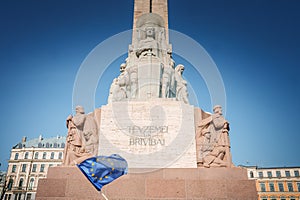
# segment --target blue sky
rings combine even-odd
[[[298,126],[300,109],[299,102],[300,70],[298,61],[300,57],[300,2],[296,0],[265,0],[261,1],[255,0],[248,1],[242,0],[212,0],[208,1],[190,0],[185,1],[169,0],[169,23],[171,29],[184,33],[202,45],[210,55],[218,67],[224,82],[227,96],[226,117],[230,122],[231,126],[230,136],[234,163],[264,166],[300,166],[299,146],[300,136]],[[65,119],[72,111],[72,98],[73,86],[78,69],[85,58],[98,44],[113,35],[132,28],[133,0],[87,1],[30,0],[26,1],[17,0],[15,1],[0,1],[0,57],[1,77],[0,81],[2,114],[0,118],[1,124],[1,149],[0,154],[1,170],[6,170],[11,147],[18,143],[24,135],[31,139],[39,136],[50,137],[58,135],[66,135]],[[211,104],[205,84],[201,78],[194,76],[188,62],[177,56],[174,61],[186,64],[185,77],[197,91],[198,105],[205,110],[211,112]],[[100,80],[95,99],[97,108],[106,103],[109,87],[113,77],[117,76],[120,64],[124,56],[114,62],[106,72],[104,79]]]

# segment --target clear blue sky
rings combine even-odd
[[[225,0],[211,0],[207,1],[191,0],[184,1],[169,0],[169,20],[170,28],[181,32],[191,37],[203,46],[216,63],[224,81],[227,98],[226,118],[230,121],[231,127],[230,131],[233,159],[235,164],[246,164],[264,166],[300,166],[299,146],[300,134],[298,126],[300,109],[299,103],[300,71],[299,61],[300,55],[300,1],[296,0]],[[133,0],[89,1],[67,0],[30,0],[24,1],[17,0],[13,1],[0,1],[0,57],[1,77],[0,81],[2,114],[0,118],[1,148],[0,154],[1,170],[6,170],[11,147],[18,143],[24,135],[31,139],[39,136],[50,137],[58,135],[66,135],[65,120],[72,111],[72,91],[77,71],[88,53],[102,41],[118,33],[132,28]],[[120,61],[116,61],[115,66],[110,69],[107,80],[100,82],[97,90],[96,103],[98,107],[106,103],[106,99],[112,78],[117,76]],[[211,112],[210,100],[206,90],[198,89],[197,94],[200,108]],[[186,65],[185,77],[194,84],[203,85],[203,80],[196,79]]]

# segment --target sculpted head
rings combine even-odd
[[[207,128],[203,130],[202,133],[202,134],[205,138],[210,139],[211,137],[211,136],[210,132],[208,128]]]
[[[222,107],[219,105],[215,105],[213,109],[213,111],[215,114],[219,114],[222,115]]]
[[[120,66],[120,71],[121,73],[125,72],[126,66],[125,62],[124,64],[123,62]]]
[[[75,108],[76,114],[85,114],[84,108],[81,106],[76,106],[76,110]]]
[[[175,69],[176,71],[181,73],[182,74],[185,68],[184,65],[180,64],[178,65],[177,65]]]
[[[146,27],[145,32],[146,30],[146,37],[150,37],[154,38],[155,29],[152,27]]]

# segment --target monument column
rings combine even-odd
[[[86,200],[93,199],[98,200],[103,199],[89,181],[75,165],[98,150],[98,155],[105,155],[118,154],[127,160],[129,170],[129,174],[102,188],[102,192],[110,199],[125,199],[129,200],[138,199],[233,199],[256,200],[257,196],[254,180],[248,180],[247,170],[235,167],[231,161],[229,138],[229,123],[222,114],[221,106],[215,106],[212,114],[190,105],[188,99],[187,82],[182,75],[185,68],[182,64],[175,65],[172,55],[172,47],[169,43],[168,28],[168,13],[167,0],[134,0],[133,35],[132,42],[129,46],[128,56],[120,66],[120,75],[113,80],[110,91],[108,104],[96,109],[93,113],[85,114],[83,108],[78,106],[76,110],[76,115],[67,117],[68,129],[65,154],[64,158],[69,158],[63,167],[50,167],[46,179],[39,179],[36,200],[50,200],[57,199],[64,200],[75,199]]]
[[[136,30],[136,24],[137,20],[141,15],[152,12],[153,13],[155,13],[161,16],[165,22],[166,38],[167,43],[169,42],[168,27],[168,0],[135,0],[134,2],[134,6],[133,25],[133,39],[136,38],[136,33],[135,28]]]

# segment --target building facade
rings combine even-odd
[[[4,191],[5,186],[6,172],[2,171],[0,171],[0,200],[2,196],[2,194]]]
[[[300,170],[300,167],[280,167],[262,168],[254,166],[247,166],[248,175],[249,179],[256,179],[256,186],[259,196],[259,200],[300,200],[300,178],[299,174]]]
[[[45,139],[41,136],[37,138],[27,141],[25,136],[21,142],[12,148],[10,158],[8,164],[7,174],[6,179],[6,189],[4,197],[5,200],[34,200],[39,179],[46,178],[47,172],[50,166],[57,166],[62,163],[64,147],[65,145],[66,137],[61,137],[59,136]]]

